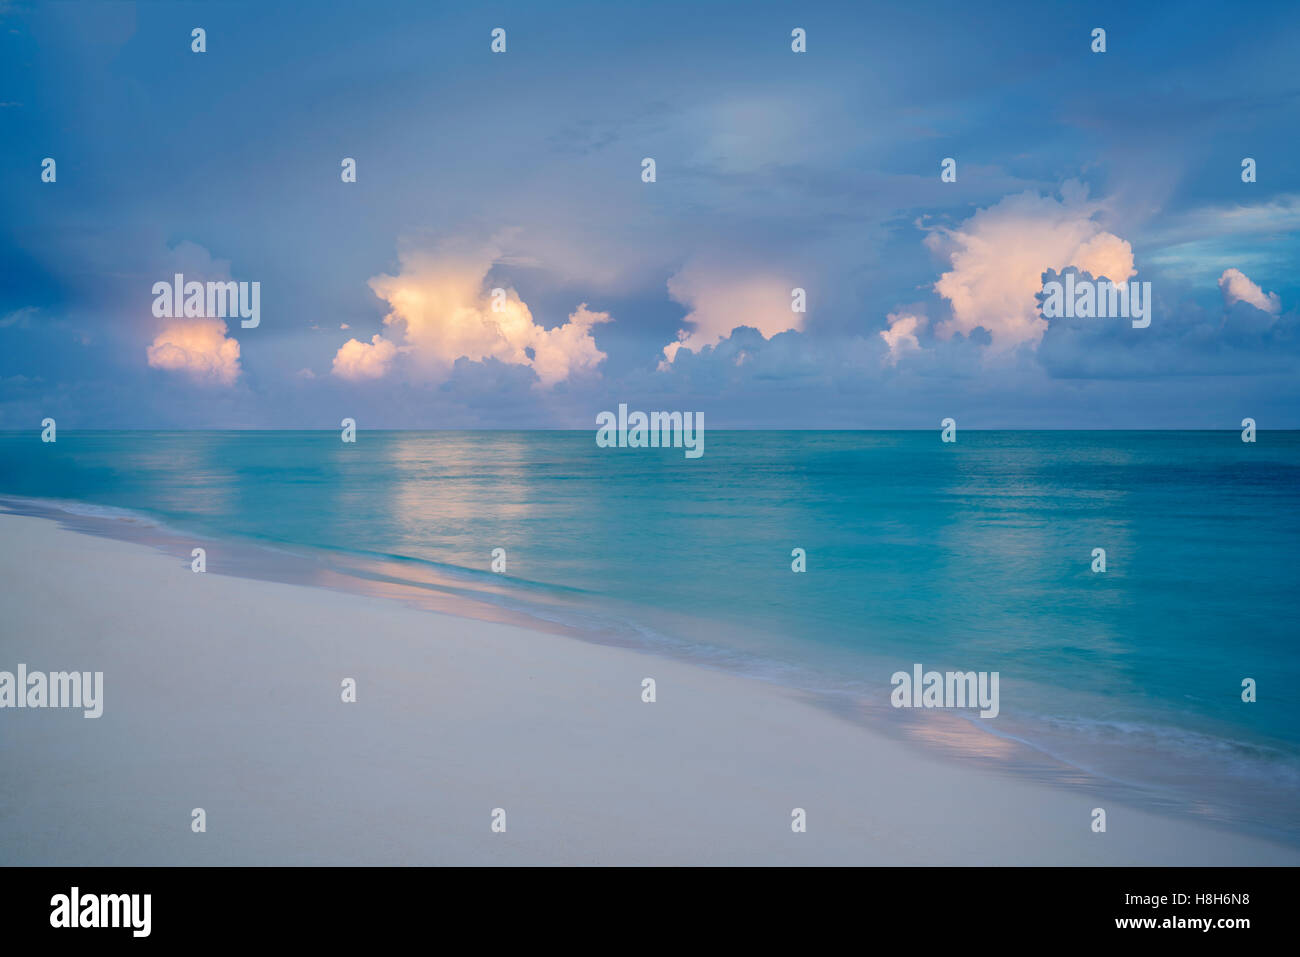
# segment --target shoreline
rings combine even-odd
[[[912,733],[938,747],[921,749],[793,689],[658,655],[500,622],[462,618],[332,589],[189,571],[189,563],[143,545],[74,532],[44,519],[1,514],[0,570],[10,585],[0,668],[103,670],[105,714],[94,722],[55,711],[2,711],[5,765],[21,769],[0,791],[0,864],[370,863],[1295,864],[1300,851],[1285,844],[1131,806],[1120,787],[1076,777],[1074,791],[941,756],[943,747],[970,747],[954,715],[917,723]],[[338,688],[345,676],[357,679],[357,704],[342,704]],[[496,806],[508,810],[508,833],[492,834],[489,815]],[[209,833],[190,833],[191,808],[207,809]],[[1092,834],[1090,810],[1107,808],[1108,833]],[[808,833],[791,833],[791,811],[808,810]],[[657,702],[641,702],[641,680],[657,680]]]
[[[845,679],[817,667],[749,654],[727,646],[698,633],[711,631],[718,623],[701,617],[646,626],[637,608],[610,606],[579,590],[497,575],[417,558],[292,544],[183,527],[164,515],[82,501],[26,497],[0,493],[0,511],[38,517],[73,531],[143,545],[189,565],[192,545],[208,547],[208,572],[264,582],[304,586],[381,599],[472,621],[496,622],[605,647],[629,649],[742,678],[769,683],[837,717],[941,759],[1042,784],[1110,797],[1138,809],[1213,826],[1300,850],[1300,830],[1249,816],[1259,807],[1236,805],[1198,789],[1172,788],[1161,776],[1190,777],[1175,755],[1122,741],[1080,741],[1054,739],[1051,719],[1028,720],[1005,713],[998,722],[986,722],[954,709],[894,709],[860,679]],[[1200,735],[1182,745],[1211,753],[1227,746],[1255,754],[1258,747],[1227,738]],[[852,666],[855,674],[889,675],[895,662],[864,652]],[[1269,778],[1271,793],[1290,807],[1292,792],[1281,779]],[[1109,724],[1103,714],[1096,721],[1102,732],[1123,738],[1130,726]],[[1230,764],[1210,769],[1215,775],[1241,774]],[[570,598],[594,599],[580,609]]]

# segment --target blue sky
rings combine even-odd
[[[334,428],[345,415],[366,427],[594,427],[595,413],[626,401],[632,408],[704,411],[709,427],[934,428],[948,415],[967,428],[1234,428],[1247,415],[1266,428],[1299,428],[1300,162],[1297,158],[1299,13],[1293,4],[958,4],[788,4],[90,3],[0,4],[0,428],[34,428],[49,414],[64,428]],[[1041,272],[1071,268],[1151,282],[1154,317],[1146,330],[1122,320],[1041,320],[1034,297]],[[261,283],[261,324],[155,317],[152,286],[174,276]],[[940,182],[943,158],[957,160],[957,182]],[[341,182],[342,158],[357,160],[357,182]],[[806,289],[807,312],[791,312],[792,288]],[[1242,183],[1242,158],[1256,159],[1257,182]],[[506,29],[506,53],[489,50],[494,27]],[[791,51],[793,28],[807,30],[807,53]],[[206,30],[206,53],[191,52],[192,28]],[[1106,53],[1091,52],[1093,28],[1106,29]],[[43,158],[57,160],[56,182],[41,182]],[[642,182],[643,158],[655,158],[656,182]]]

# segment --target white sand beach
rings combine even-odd
[[[628,650],[512,626],[456,618],[377,598],[193,572],[188,564],[144,546],[75,533],[44,519],[0,515],[0,670],[103,671],[103,715],[89,720],[78,710],[4,708],[0,717],[0,865],[299,864],[925,865],[930,864],[1297,864],[1300,854],[1291,848],[1106,801],[1107,833],[1089,829],[1098,796],[982,770],[847,721],[776,685]],[[807,833],[791,832],[791,811],[806,809]],[[344,678],[356,679],[357,702],[340,700]],[[191,831],[193,808],[206,810],[206,833]],[[644,677],[657,681],[656,703],[640,698]],[[506,810],[506,833],[491,830],[493,808]]]

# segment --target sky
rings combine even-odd
[[[702,411],[710,428],[936,428],[948,416],[965,428],[1241,428],[1300,428],[1300,75],[1300,9],[1295,4],[731,3],[11,3],[0,1],[0,429],[37,429],[47,415],[64,428],[335,428],[348,416],[363,428],[593,428],[598,412],[616,409]],[[1150,282],[1151,320],[1043,318],[1040,298],[1045,274]],[[238,317],[156,315],[154,286],[181,273],[186,281],[259,283],[260,323],[244,329]],[[1243,159],[1254,159],[1255,182],[1243,182]]]

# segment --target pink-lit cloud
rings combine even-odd
[[[937,325],[935,332],[942,340],[983,327],[991,334],[990,350],[998,354],[1022,345],[1038,346],[1048,325],[1040,316],[1035,296],[1042,288],[1042,273],[1050,268],[1059,271],[1071,266],[1118,283],[1137,275],[1130,243],[1102,229],[1095,218],[1102,204],[1089,202],[1081,186],[1069,182],[1061,200],[1029,192],[1004,197],[998,204],[978,211],[960,226],[933,230],[925,239],[932,250],[949,258],[951,267],[934,285],[935,291],[950,302],[953,317]]]
[[[227,336],[227,326],[225,320],[191,318],[170,321],[147,348],[148,363],[151,367],[183,373],[200,383],[229,386],[234,384],[241,374],[239,341]]]
[[[746,274],[738,275],[729,271],[716,271],[700,266],[689,266],[672,277],[668,284],[670,296],[690,310],[683,320],[686,327],[679,331],[677,340],[664,347],[664,366],[673,362],[679,350],[684,349],[697,353],[706,347],[716,345],[741,326],[757,329],[766,338],[790,330],[802,330],[806,314],[792,311],[792,289],[796,284],[774,276]]]
[[[358,381],[381,378],[389,372],[398,352],[397,346],[392,342],[383,338],[380,334],[375,334],[370,343],[364,343],[354,338],[350,339],[341,346],[333,359],[332,370],[333,374],[341,378],[352,381]]]
[[[489,359],[533,369],[541,386],[552,386],[578,374],[594,372],[607,355],[599,350],[591,333],[595,325],[612,321],[608,313],[591,311],[584,302],[569,314],[567,322],[550,329],[540,324],[512,287],[488,288],[487,277],[496,259],[491,250],[466,252],[445,247],[436,251],[413,250],[400,255],[401,269],[397,275],[379,275],[368,281],[373,292],[388,304],[390,312],[383,318],[390,334],[374,336],[369,344],[351,338],[339,350],[334,360],[334,374],[349,379],[379,378],[401,370],[417,378],[444,378],[458,358],[480,361]]]
[[[1280,297],[1275,293],[1265,293],[1260,286],[1251,280],[1239,269],[1229,268],[1221,275],[1218,282],[1224,298],[1225,305],[1230,306],[1238,302],[1244,302],[1266,313],[1277,315],[1281,310]]]

